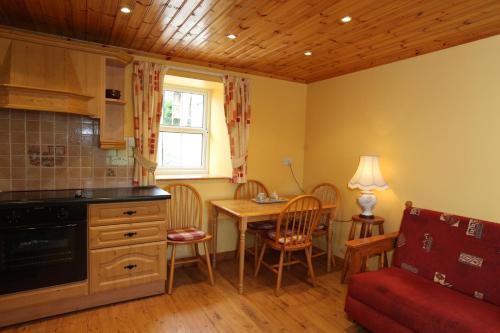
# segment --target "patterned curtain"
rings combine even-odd
[[[155,185],[155,180],[154,173],[157,165],[156,160],[159,126],[162,112],[163,92],[163,79],[167,68],[163,65],[146,62],[135,62],[133,73],[133,92],[135,149],[134,156],[135,161],[134,166],[134,170],[133,185]]]
[[[230,140],[231,161],[233,170],[232,175],[232,183],[246,183],[247,177],[247,168],[248,146],[251,108],[250,107],[250,83],[249,79],[238,77],[229,76],[225,75],[223,80],[224,84],[224,107],[226,122]]]

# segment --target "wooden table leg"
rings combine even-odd
[[[328,219],[327,241],[327,272],[330,272],[331,270],[333,254],[333,224],[332,215],[330,212],[327,217]]]
[[[213,205],[211,209],[212,230],[212,262],[213,268],[216,268],[217,246],[217,242],[218,212],[217,208]]]
[[[244,271],[245,249],[245,241],[247,225],[247,218],[243,217],[239,219],[238,228],[239,226],[239,259],[238,282],[238,289],[240,294],[243,294],[244,290]]]

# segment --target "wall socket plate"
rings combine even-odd
[[[291,158],[287,157],[286,157],[282,159],[282,164],[286,166],[288,166],[292,165],[293,161]]]

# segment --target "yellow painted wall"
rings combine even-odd
[[[355,202],[359,192],[347,189],[347,183],[355,172],[360,154],[380,154],[382,172],[390,187],[386,192],[377,192],[379,202],[374,211],[387,219],[386,230],[398,230],[405,200],[412,200],[416,206],[486,219],[500,221],[500,213],[496,191],[500,186],[500,69],[500,35],[475,42],[406,60],[311,84],[308,89],[304,183],[307,187],[328,179],[340,187],[343,199],[340,218],[346,219],[360,211]],[[336,235],[336,252],[340,255],[349,223],[338,223]]]
[[[287,168],[280,163],[284,157],[292,158],[297,179],[302,183],[304,154],[306,98],[307,86],[303,84],[246,74],[242,75],[251,79],[251,103],[252,111],[249,149],[248,170],[249,178],[261,180],[272,191],[276,191],[281,194],[298,194],[299,192]],[[210,180],[199,180],[181,181],[192,185],[199,191],[204,202],[204,227],[208,228],[208,201],[217,199],[232,198],[236,185],[229,183],[229,179],[214,179]],[[236,246],[237,234],[235,224],[223,218],[220,224],[218,238],[218,250],[221,252],[234,250]],[[133,108],[132,103],[128,103],[126,113],[127,122],[126,135],[133,136],[132,123]],[[147,57],[136,57],[136,59],[174,65],[178,67],[193,68],[197,67],[169,62]],[[131,81],[126,84],[129,90],[124,93],[127,99],[132,102]],[[131,80],[132,66],[128,66],[126,76]],[[159,180],[158,185],[163,186],[174,181]],[[205,71],[218,72],[213,69],[199,68]],[[241,72],[232,74],[242,76]]]

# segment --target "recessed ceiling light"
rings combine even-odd
[[[120,9],[120,10],[122,13],[129,14],[131,11],[132,10],[128,7],[125,6]]]
[[[342,18],[341,17],[341,22],[346,23],[350,22],[352,19],[350,16],[346,16]]]
[[[233,40],[237,38],[237,36],[233,34],[230,34],[226,36],[228,38]]]
[[[308,51],[304,52],[304,55],[307,56],[311,56],[312,54],[312,52],[311,51]]]

